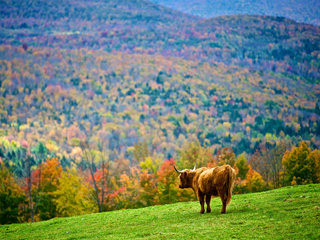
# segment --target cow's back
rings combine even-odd
[[[208,169],[202,172],[199,177],[198,181],[199,185],[199,189],[202,193],[216,196],[218,195],[217,188],[220,188],[224,186],[226,182],[226,177],[225,166],[220,166],[222,167],[219,167]]]

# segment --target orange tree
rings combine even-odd
[[[265,190],[266,185],[262,178],[262,176],[256,171],[252,169],[250,165],[249,164],[249,169],[246,177],[247,185],[248,190],[251,192],[258,192],[264,190]]]
[[[41,185],[40,186],[40,196],[38,208],[39,208],[39,214],[40,220],[47,220],[51,218],[56,217],[56,204],[54,200],[55,196],[54,192],[59,188],[59,180],[61,177],[62,171],[62,167],[58,158],[52,158],[45,161],[47,162],[42,163]]]

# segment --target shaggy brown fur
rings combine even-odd
[[[186,170],[180,171],[175,168],[180,174],[179,178],[180,178],[179,188],[192,188],[199,200],[201,207],[200,213],[203,214],[205,210],[204,209],[204,199],[206,199],[207,209],[207,213],[211,212],[210,202],[212,196],[220,196],[223,205],[222,208],[221,213],[226,213],[226,207],[230,202],[236,176],[235,171],[232,167],[228,165],[218,167],[214,168],[205,168],[205,167],[193,170]]]

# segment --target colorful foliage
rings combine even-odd
[[[319,181],[319,176],[320,170],[319,165],[320,159],[320,155],[318,150],[311,151],[303,140],[298,147],[294,147],[291,151],[286,151],[283,157],[282,162],[286,169],[287,180],[293,185],[299,184],[318,183]]]
[[[261,176],[258,172],[254,170],[249,166],[249,169],[246,178],[247,181],[246,186],[250,192],[256,192],[264,190],[266,185]]]
[[[51,158],[53,159],[48,159],[42,164],[41,169],[41,180],[39,192],[40,192],[38,207],[39,211],[39,216],[40,220],[47,220],[52,218],[56,216],[56,210],[55,196],[54,192],[58,190],[59,186],[59,181],[61,177],[62,171],[62,167],[58,158]]]

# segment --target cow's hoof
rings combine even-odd
[[[211,209],[206,211],[208,212],[206,213],[211,213]]]
[[[221,212],[221,214],[226,214],[226,212]]]
[[[204,211],[200,211],[200,214],[204,214]]]

